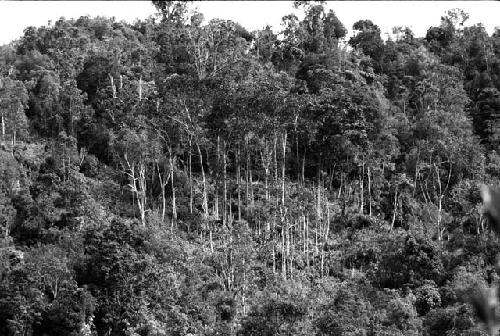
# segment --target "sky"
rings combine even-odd
[[[370,19],[381,28],[383,35],[388,32],[395,26],[408,26],[413,30],[416,36],[424,36],[429,27],[439,25],[441,16],[448,10],[454,8],[461,8],[470,14],[468,24],[482,23],[490,35],[496,26],[500,26],[500,2],[496,1],[329,1],[325,7],[333,9],[344,25],[350,30],[354,22],[363,19]],[[29,26],[39,27],[45,25],[50,21],[54,22],[61,17],[70,18],[77,18],[84,15],[114,17],[118,20],[132,22],[138,19],[144,19],[154,14],[155,10],[150,1],[8,1],[0,0],[0,45],[22,37],[23,30]],[[285,14],[296,13],[300,18],[300,12],[294,9],[291,1],[203,1],[194,3],[198,10],[204,14],[207,20],[214,18],[230,19],[241,24],[250,31],[261,28],[270,24],[275,31],[279,31],[281,19]]]

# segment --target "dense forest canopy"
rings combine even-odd
[[[267,27],[253,32],[233,21],[216,19],[206,22],[201,13],[192,13],[188,2],[153,1],[159,15],[131,24],[104,17],[59,20],[48,26],[26,28],[21,39],[0,48],[0,335],[53,336],[180,335],[486,335],[466,298],[471,290],[497,284],[496,255],[500,245],[481,209],[480,186],[500,184],[500,29],[489,35],[481,24],[466,26],[468,14],[457,8],[445,13],[439,26],[429,28],[425,37],[418,38],[406,27],[395,28],[395,38],[383,41],[378,24],[363,18],[353,25],[355,33],[350,39],[340,19],[321,2],[295,1],[304,14],[303,20],[292,14],[283,16],[282,32]]]

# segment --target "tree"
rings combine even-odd
[[[364,54],[370,57],[373,61],[373,65],[375,72],[381,72],[382,70],[380,63],[384,52],[384,47],[383,42],[380,36],[380,28],[370,20],[361,20],[354,23],[353,28],[354,31],[358,31],[358,33],[349,40],[349,43],[352,47],[363,51]]]
[[[231,21],[215,20],[210,21],[207,25],[201,27],[201,22],[192,19],[192,25],[188,27],[186,33],[188,37],[187,44],[187,50],[193,62],[198,80],[202,80],[219,75],[219,73],[226,71],[243,58],[248,47],[248,41],[243,38],[240,26]],[[250,35],[247,31],[243,35]]]
[[[160,13],[163,21],[176,24],[177,23],[182,23],[187,13],[189,6],[190,1],[171,1],[157,0],[153,0],[152,2],[154,6]]]
[[[149,136],[148,132],[144,129],[138,132],[128,129],[123,128],[120,133],[115,144],[123,172],[127,177],[129,181],[128,185],[133,196],[133,202],[137,202],[137,206],[139,210],[141,225],[146,226],[147,197],[148,195],[147,190],[148,186],[147,179],[147,169],[151,167],[149,164],[151,159],[150,155]]]
[[[28,124],[24,111],[27,106],[28,96],[27,91],[24,85],[21,81],[11,79],[11,78],[0,77],[0,96],[1,126],[2,146],[5,146],[5,141],[8,135],[10,135],[12,150],[13,152],[15,147],[17,138],[22,138],[26,136]]]

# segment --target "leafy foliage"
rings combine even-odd
[[[283,17],[283,32],[274,32],[268,27],[251,33],[234,21],[217,19],[207,22],[184,1],[153,1],[159,16],[131,24],[101,17],[61,20],[42,28],[28,27],[18,41],[0,48],[0,335],[58,335],[91,336],[142,335],[484,335],[478,321],[486,323],[486,332],[495,333],[494,293],[485,289],[472,296],[471,290],[497,286],[498,208],[500,169],[497,110],[499,99],[500,32],[489,36],[481,25],[464,27],[468,14],[456,9],[448,12],[438,27],[430,27],[425,38],[416,37],[409,28],[395,27],[395,40],[382,40],[379,26],[370,20],[357,21],[346,49],[346,29],[333,11],[327,11],[324,2],[296,1],[295,7],[305,12],[300,20],[294,13]]]

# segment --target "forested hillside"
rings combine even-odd
[[[268,28],[251,32],[236,22],[221,20],[204,21],[202,14],[191,14],[187,2],[154,1],[158,16],[131,24],[104,17],[63,19],[47,26],[27,28],[20,39],[0,48],[0,108],[1,118],[0,183],[0,336],[312,335],[486,335],[466,297],[471,290],[497,284],[496,257],[500,243],[482,212],[480,186],[500,184],[500,29],[489,36],[482,24],[464,25],[468,15],[459,9],[445,12],[439,27],[429,27],[426,37],[418,38],[407,28],[395,28],[395,37],[384,42],[379,27],[368,19],[356,22],[352,39],[338,17],[321,2],[295,2],[305,15],[301,21],[294,15],[284,16],[281,34]]]

